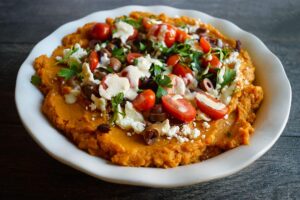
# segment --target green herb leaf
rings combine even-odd
[[[32,75],[31,78],[31,83],[36,86],[39,86],[41,83],[41,78],[37,75]]]
[[[112,118],[110,120],[111,123],[114,123],[117,119],[117,117],[119,113],[123,115],[124,117],[125,115],[125,113],[123,112],[119,112],[118,107],[118,105],[122,103],[124,99],[124,93],[120,92],[122,93],[118,93],[116,96],[112,97],[111,101],[111,105],[113,113]]]
[[[221,83],[221,87],[225,87],[224,86],[229,84],[235,79],[236,75],[236,71],[234,69],[226,68],[223,78],[225,80]]]
[[[191,64],[191,67],[193,71],[197,71],[200,72],[202,68],[199,66],[201,65],[199,59],[201,55],[202,57],[202,53],[198,52],[194,52],[192,55],[192,63],[194,64]]]
[[[140,29],[140,28],[142,24],[142,18],[141,18],[137,20],[134,19],[126,16],[125,18],[121,18],[120,20],[125,22],[133,26],[134,28],[139,29]]]
[[[146,49],[146,45],[141,42],[139,44],[139,49],[140,51],[144,51]]]
[[[162,66],[154,64],[150,69],[150,71],[153,75],[155,77],[160,74],[161,74],[164,69],[164,66]]]
[[[58,60],[58,63],[62,64],[66,64],[68,61],[71,55],[78,51],[78,48],[76,48],[73,46],[63,57],[61,60]]]
[[[76,71],[73,70],[69,68],[63,68],[58,72],[58,76],[62,77],[67,80],[71,78],[77,74]]]
[[[163,88],[160,86],[158,86],[156,93],[156,97],[159,98],[160,98],[168,93],[167,92],[164,88]]]
[[[126,61],[125,60],[125,49],[123,48],[115,48],[112,50],[112,54],[114,58],[115,57],[121,61],[122,62]]]
[[[159,74],[159,76],[158,74],[155,78],[155,82],[160,86],[167,87],[170,87],[168,88],[172,87],[171,80],[169,76]]]
[[[227,58],[230,52],[230,50],[226,48],[223,49],[219,48],[214,48],[213,50],[213,54],[214,54],[219,56],[219,60],[222,62],[225,58]]]

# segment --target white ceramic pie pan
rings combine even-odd
[[[263,155],[274,144],[281,134],[287,122],[290,110],[291,102],[291,89],[290,84],[280,60],[255,36],[241,29],[229,21],[213,17],[201,12],[192,10],[183,10],[165,6],[128,6],[115,9],[96,12],[78,20],[63,25],[37,44],[33,49],[20,68],[17,77],[15,93],[15,100],[20,117],[25,127],[33,138],[46,152],[59,161],[83,172],[100,179],[111,182],[125,184],[156,187],[173,187],[184,186],[203,182],[231,175],[247,166]],[[208,160],[199,163],[168,169],[125,167],[114,165],[103,159],[89,155],[75,146],[52,126],[41,112],[41,105],[43,97],[39,90],[30,83],[30,77],[35,73],[32,65],[35,58],[42,54],[46,54],[50,56],[53,50],[61,43],[61,39],[66,35],[75,31],[79,27],[89,22],[96,21],[104,21],[106,17],[115,17],[129,13],[132,11],[144,11],[156,13],[164,13],[170,16],[183,15],[201,19],[204,23],[210,23],[226,35],[232,38],[239,39],[242,43],[242,47],[248,51],[256,67],[256,83],[263,87],[265,95],[261,108],[259,110],[255,124],[255,132],[251,138],[251,144],[247,146],[241,146]]]

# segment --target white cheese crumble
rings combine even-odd
[[[93,93],[91,96],[91,100],[94,102],[92,104],[95,106],[89,106],[91,107],[91,111],[92,110],[98,109],[102,111],[102,112],[106,110],[107,101],[103,98],[102,97],[100,98],[96,97]]]
[[[120,21],[116,23],[115,24],[117,31],[113,34],[113,38],[120,38],[121,42],[125,44],[127,40],[130,36],[134,34],[134,30],[133,26],[132,26],[129,24],[125,22],[121,21]]]
[[[180,77],[172,74],[170,77],[172,85],[172,87],[167,89],[169,93],[174,94],[184,95],[186,90],[186,86],[183,79]]]
[[[77,50],[76,51],[70,55],[69,56],[67,60],[66,61],[67,64],[71,64],[73,62],[79,63],[80,65],[81,61],[80,59],[86,56],[87,55],[87,51],[85,49],[81,48],[80,44],[76,43],[73,48]],[[73,50],[68,48],[63,50],[63,56],[65,57]],[[61,57],[58,61],[61,59],[62,59]]]
[[[82,66],[82,71],[81,73],[83,77],[82,83],[85,84],[98,84],[101,82],[98,80],[94,79],[93,73],[91,72],[90,67],[88,63],[84,63]]]
[[[137,111],[133,106],[131,102],[127,101],[125,105],[125,116],[124,118],[122,114],[120,114],[122,111],[122,109],[120,105],[118,105],[118,110],[119,112],[117,117],[116,124],[122,128],[123,129],[127,130],[134,129],[132,130],[136,133],[141,133],[145,128],[145,122],[143,117],[142,114]]]
[[[210,124],[208,122],[204,122],[203,121],[202,126],[207,129],[210,128]]]
[[[102,57],[100,59],[101,64],[104,66],[108,66],[110,63],[110,57],[109,59],[107,53],[104,53]]]
[[[65,102],[68,104],[72,104],[76,102],[77,101],[77,97],[80,93],[80,90],[78,89],[72,89],[70,92],[70,93],[64,95]]]
[[[100,96],[108,100],[112,100],[110,99],[115,96],[121,92],[124,93],[124,96],[132,101],[137,95],[136,91],[135,91],[130,88],[130,84],[128,78],[124,77],[120,77],[116,74],[110,74],[106,76],[105,79],[104,84],[105,82],[106,87],[101,84],[100,83],[99,92]]]

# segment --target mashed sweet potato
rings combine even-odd
[[[244,76],[246,81],[242,82],[241,89],[235,92],[228,106],[229,110],[228,117],[217,120],[213,120],[209,122],[209,128],[205,128],[202,121],[196,121],[196,126],[201,132],[201,136],[191,141],[181,143],[174,139],[159,138],[153,145],[146,145],[141,135],[137,134],[128,137],[127,131],[116,126],[112,127],[108,133],[101,133],[97,128],[99,125],[108,121],[107,117],[96,111],[91,111],[88,107],[89,105],[83,97],[79,95],[77,103],[67,104],[64,98],[64,93],[61,86],[62,81],[57,75],[60,67],[56,62],[56,57],[63,55],[63,49],[70,47],[76,43],[84,47],[88,46],[90,41],[88,33],[95,23],[89,23],[80,28],[75,32],[64,37],[62,41],[62,45],[57,48],[50,57],[43,55],[35,59],[34,67],[41,80],[39,87],[45,97],[42,106],[42,111],[52,124],[69,138],[75,145],[93,155],[104,158],[115,164],[127,166],[152,167],[157,167],[168,168],[198,162],[210,158],[230,149],[243,145],[248,145],[250,141],[250,136],[254,133],[254,129],[252,125],[255,119],[255,112],[258,108],[263,98],[263,91],[261,87],[253,85],[255,69],[247,52],[242,49],[239,55],[241,62],[240,73]],[[184,23],[192,25],[196,23],[193,18],[183,17],[174,19],[162,14],[156,17],[164,22],[172,24],[179,24]],[[229,44],[234,45],[235,41],[227,38],[210,25],[203,24],[208,31]],[[134,12],[129,15],[135,19],[147,16],[151,16],[153,14],[138,12]],[[107,19],[107,24],[112,24],[114,19]]]

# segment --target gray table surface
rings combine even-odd
[[[37,199],[110,199],[218,199],[300,199],[300,106],[299,102],[300,94],[300,58],[300,0],[283,1],[279,0],[251,1],[240,1],[236,0],[198,1],[192,0],[164,1],[148,0],[138,1],[118,1],[112,0],[98,1],[94,0],[88,1],[81,0],[69,1],[65,0],[47,1],[33,1],[0,0],[0,88],[0,145],[0,199]],[[176,189],[157,189],[114,184],[95,179],[60,163],[49,156],[33,142],[20,122],[14,103],[14,90],[16,74],[21,64],[36,43],[56,29],[60,25],[84,16],[95,11],[110,9],[129,4],[153,5],[160,4],[168,5],[179,8],[185,8],[199,10],[215,16],[230,20],[245,30],[253,33],[261,39],[282,61],[292,86],[293,92],[293,102],[289,121],[282,135],[272,149],[250,166],[231,176],[214,181]]]

